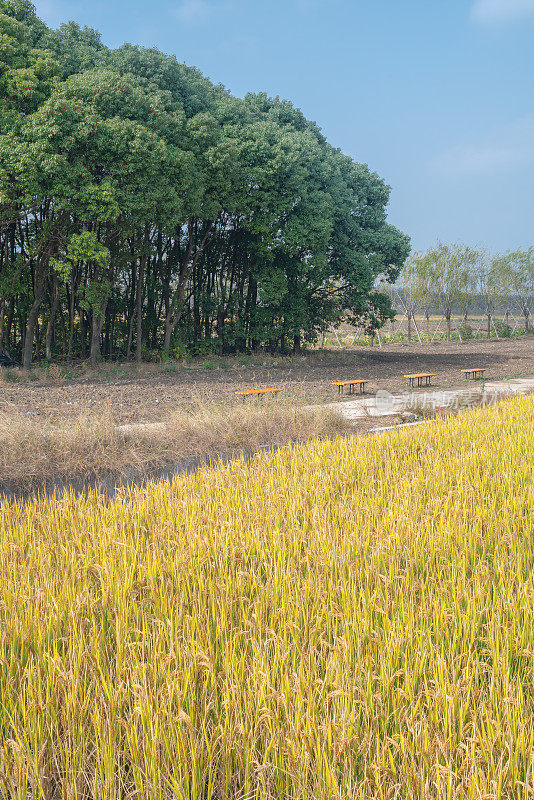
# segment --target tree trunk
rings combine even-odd
[[[225,314],[224,309],[219,308],[217,311],[217,328],[218,346],[218,350],[219,356],[222,356],[224,352],[224,326]]]
[[[75,325],[76,309],[77,305],[76,301],[76,297],[78,285],[78,276],[76,267],[73,267],[70,278],[69,315],[69,326],[68,349],[68,356],[70,360],[73,356],[75,333]]]
[[[53,277],[52,298],[50,315],[47,327],[45,341],[45,355],[47,359],[51,360],[51,353],[54,331],[54,324],[59,304],[59,281],[56,273],[54,272]]]
[[[78,312],[80,320],[80,352],[82,359],[85,359],[87,352],[86,342],[87,336],[87,327],[85,311],[78,307]]]
[[[447,337],[447,341],[450,341],[451,335],[451,316],[450,312],[446,314]]]
[[[100,337],[104,319],[104,315],[98,310],[94,310],[92,314],[91,336],[90,355],[90,362],[93,367],[101,360],[101,354]]]
[[[73,356],[74,338],[75,310],[75,299],[74,292],[71,292],[71,296],[69,300],[69,326],[68,349],[68,356],[71,360]]]
[[[408,319],[407,323],[408,327],[408,341],[411,342],[411,321],[412,317],[411,313],[408,313]]]
[[[164,352],[168,358],[170,351],[170,343],[173,330],[174,330],[171,310],[170,309],[166,316],[165,320],[164,343]]]
[[[37,324],[41,302],[41,299],[35,299],[30,310],[27,320],[25,332],[23,352],[23,368],[26,370],[31,370],[33,346],[36,326]]]
[[[67,352],[67,334],[69,326],[65,319],[65,315],[62,303],[60,301],[58,308],[61,324],[60,331],[61,329],[61,351],[63,356],[66,356]],[[57,324],[54,329],[54,333],[55,341],[58,342],[59,341]]]
[[[48,264],[48,258],[37,262],[34,287],[34,300],[27,319],[25,332],[22,363],[25,370],[31,369],[34,338],[45,287],[45,283]]]
[[[15,310],[15,297],[13,296],[10,300],[5,328],[4,333],[4,340],[8,348],[10,347],[11,337],[11,333]]]
[[[492,312],[488,311],[487,316],[487,338],[490,339],[491,337],[491,313]]]
[[[131,283],[132,287],[130,300],[128,306],[128,333],[126,353],[126,359],[129,360],[133,338],[133,329],[135,317],[135,288],[137,284],[136,271],[136,261],[132,261],[132,279]]]
[[[165,321],[164,351],[166,356],[169,357],[170,345],[170,340],[173,332],[182,317],[184,309],[181,305],[184,299],[188,282],[191,276],[199,258],[204,249],[214,223],[211,220],[208,224],[202,239],[193,255],[194,233],[196,225],[195,219],[190,219],[188,223],[188,231],[189,239],[188,244],[180,272],[177,288],[172,299],[169,298],[169,305]],[[173,308],[177,309],[173,314]]]
[[[142,326],[143,286],[145,266],[145,260],[146,256],[143,254],[140,260],[137,283],[136,298],[136,360],[139,364],[142,359]]]
[[[100,322],[95,311],[94,310],[92,317],[91,341],[90,352],[90,362],[93,367],[100,361]]]
[[[40,360],[41,347],[42,337],[42,332],[43,328],[38,317],[35,329],[35,340],[34,355]]]
[[[2,299],[0,306],[0,351],[2,350],[3,346],[4,333],[5,319],[5,299]]]
[[[100,338],[105,318],[105,316],[108,300],[108,295],[101,302],[99,307],[93,310],[92,316],[91,337],[90,362],[93,367],[101,360],[101,353]]]
[[[126,360],[129,360],[131,351],[131,347],[133,339],[133,328],[135,315],[136,314],[132,313],[129,323],[128,329],[128,333],[126,353]]]

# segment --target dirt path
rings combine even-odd
[[[404,345],[346,350],[313,351],[304,356],[285,359],[259,356],[249,359],[214,359],[203,364],[135,365],[107,364],[90,373],[85,367],[73,365],[65,368],[69,378],[58,386],[51,382],[43,371],[41,380],[9,382],[4,379],[0,389],[0,411],[21,413],[37,418],[78,416],[82,411],[98,412],[108,410],[117,424],[157,421],[178,407],[199,402],[236,404],[235,389],[261,385],[284,386],[284,396],[299,403],[319,403],[338,399],[330,383],[334,379],[368,378],[373,381],[372,391],[383,389],[396,393],[407,389],[403,374],[419,371],[435,372],[434,388],[441,389],[465,386],[460,373],[461,368],[475,366],[487,367],[487,379],[496,380],[534,375],[534,336],[517,340],[472,341],[462,344]]]

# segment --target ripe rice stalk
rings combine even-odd
[[[311,442],[140,489],[126,489],[111,503],[93,492],[84,497],[43,498],[0,508],[0,797],[189,799],[310,798],[530,798],[534,792],[534,553],[532,455],[534,436],[534,398],[528,397],[372,437]]]

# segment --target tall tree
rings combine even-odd
[[[459,244],[450,245],[439,242],[426,252],[422,266],[428,275],[428,283],[435,305],[442,313],[446,321],[447,337],[449,341],[451,334],[451,322],[454,309],[463,304],[470,290],[470,281],[473,270],[479,259],[479,254],[472,248]]]
[[[71,22],[53,31],[44,26],[27,0],[0,0],[0,89],[0,336],[22,353],[24,365],[29,368],[33,356],[51,355],[53,337],[61,341],[66,355],[87,355],[95,362],[103,355],[134,352],[139,360],[148,347],[170,353],[173,341],[196,349],[202,339],[222,353],[246,348],[299,349],[303,342],[312,342],[325,326],[342,318],[359,321],[372,330],[392,313],[386,297],[373,289],[378,275],[394,281],[409,250],[409,240],[385,221],[389,189],[379,177],[330,146],[319,129],[289,102],[259,94],[236,99],[195,70],[158,51],[125,45],[113,51],[102,45],[98,32]]]
[[[528,332],[530,328],[530,318],[534,296],[534,248],[532,247],[527,250],[520,250],[510,251],[498,258],[495,267],[501,272],[504,289],[509,292],[513,301],[517,306],[524,319],[525,331]]]

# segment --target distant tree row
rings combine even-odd
[[[131,356],[141,359],[146,350],[168,353],[213,347],[222,353],[262,347],[282,351],[316,339],[319,332],[344,317],[374,329],[391,315],[389,301],[373,289],[378,274],[393,282],[410,249],[408,239],[385,221],[389,189],[378,176],[329,145],[317,126],[289,103],[259,93],[240,99],[208,81],[199,72],[158,51],[125,45],[113,51],[103,46],[96,31],[70,23],[51,31],[37,16],[28,0],[0,0],[0,344],[19,352],[27,368],[35,356],[59,354],[92,358]]]
[[[492,256],[485,251],[458,244],[450,245],[439,242],[424,253],[413,253],[407,259],[401,271],[398,287],[402,293],[402,304],[409,327],[415,323],[415,313],[422,313],[428,317],[431,311],[438,311],[446,321],[447,339],[450,339],[453,315],[459,311],[467,318],[468,311],[475,303],[483,306],[486,322],[487,337],[491,336],[492,321],[496,309],[509,303],[523,318],[526,332],[531,328],[531,319],[534,309],[534,247],[512,251]]]

